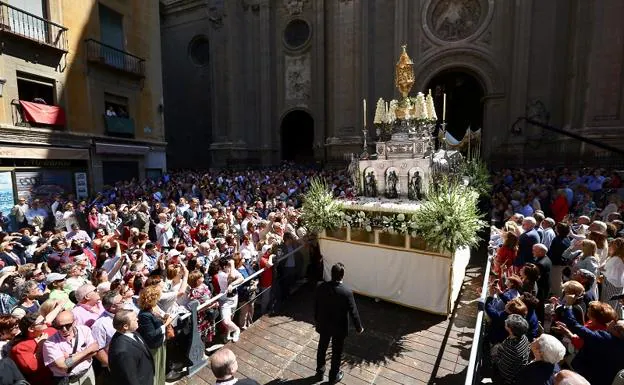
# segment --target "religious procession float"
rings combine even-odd
[[[304,199],[303,214],[307,227],[317,233],[325,268],[325,278],[329,279],[331,266],[338,261],[344,263],[347,270],[345,281],[357,293],[438,314],[450,314],[461,287],[470,257],[470,247],[478,243],[477,231],[484,225],[477,207],[480,192],[477,185],[482,182],[486,171],[478,160],[479,135],[471,131],[467,132],[468,140],[458,141],[451,137],[448,141],[445,131],[446,95],[444,95],[442,123],[439,127],[441,148],[436,151],[434,134],[438,120],[431,91],[426,95],[419,93],[414,97],[409,96],[414,80],[413,64],[404,47],[396,66],[395,83],[401,95],[400,99],[387,102],[381,99],[377,102],[374,122],[377,136],[373,154],[368,153],[366,122],[364,118],[364,148],[362,154],[353,157],[349,170],[357,191],[357,198],[347,200],[334,198],[322,181],[315,181]],[[462,141],[473,147],[465,151]],[[367,103],[363,101],[364,117]]]

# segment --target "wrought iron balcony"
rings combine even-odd
[[[124,51],[92,39],[86,39],[87,51],[87,57],[88,61],[101,64],[108,67],[140,77],[145,77],[145,59],[136,56]]]
[[[104,119],[106,131],[107,135],[119,137],[134,138],[135,134],[135,124],[133,119],[125,117],[111,116],[104,115]]]
[[[31,41],[51,47],[64,52],[68,52],[67,28],[55,23],[15,7],[4,2],[0,1],[0,32],[9,34],[31,40]]]

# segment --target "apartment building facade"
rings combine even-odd
[[[117,181],[161,175],[166,168],[163,114],[159,11],[157,2],[146,0],[0,0],[0,211],[19,197],[44,197],[59,193],[83,197]]]

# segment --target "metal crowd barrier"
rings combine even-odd
[[[198,312],[208,307],[223,297],[227,293],[220,293],[204,303],[200,305],[196,299],[188,303],[189,312],[179,317],[180,322],[190,318],[191,341],[188,358],[192,364],[188,369],[188,376],[192,376],[208,364],[208,361],[205,357],[204,352],[206,347],[201,338],[198,327]],[[274,261],[273,268],[290,256],[301,250],[306,244],[302,244],[294,250],[279,257]],[[242,282],[234,287],[239,287],[256,278],[265,271],[264,267],[248,277]]]
[[[481,366],[482,362],[481,358],[483,347],[485,332],[484,322],[485,314],[485,301],[488,295],[489,283],[489,278],[493,257],[493,250],[490,249],[484,275],[481,295],[478,302],[478,309],[472,346],[471,348],[470,355],[465,382],[464,385],[475,385],[481,383]]]

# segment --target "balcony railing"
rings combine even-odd
[[[38,16],[22,10],[4,2],[0,1],[0,32],[13,34],[57,49],[66,52],[68,51],[67,28]]]
[[[145,59],[136,56],[116,48],[92,39],[86,39],[87,51],[87,59],[91,62],[98,63],[136,76],[143,77],[145,76]]]
[[[124,117],[112,116],[108,116],[104,115],[105,126],[106,128],[106,132],[108,135],[115,136],[123,137],[134,138],[135,134],[135,127],[134,120],[130,118]]]

